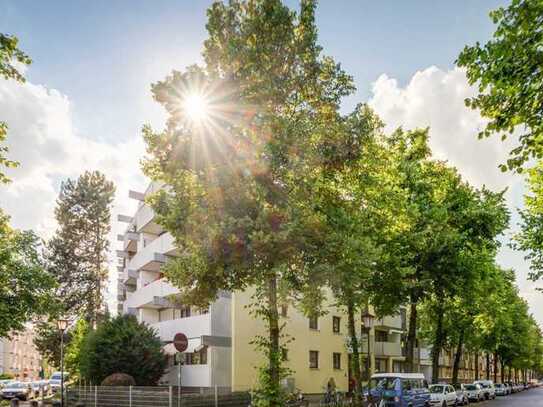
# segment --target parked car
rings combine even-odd
[[[431,399],[430,401],[431,405],[436,405],[440,407],[456,406],[457,402],[457,394],[453,386],[445,384],[432,384],[429,388]]]
[[[50,380],[49,381],[51,388],[52,392],[55,393],[59,390],[61,386],[61,382],[62,374],[61,372],[54,372],[51,376]],[[64,381],[65,385],[68,380],[68,373],[64,372]]]
[[[508,393],[507,387],[505,384],[497,383],[499,384],[495,384],[495,392],[496,396],[506,396]]]
[[[13,382],[13,380],[11,379],[8,379],[4,380],[0,380],[0,389],[4,388],[7,385]]]
[[[484,399],[484,395],[482,387],[478,384],[465,384],[464,387],[467,393],[468,397],[469,400],[477,402],[482,400]]]
[[[485,397],[486,400],[495,399],[496,397],[495,389],[493,381],[489,380],[480,380],[473,383],[478,384],[483,388],[483,393]]]
[[[2,398],[7,399],[11,399],[16,398],[22,400],[27,400],[33,398],[33,391],[30,383],[18,382],[12,382],[2,389],[1,392]]]
[[[430,395],[427,383],[422,373],[381,373],[372,375],[369,386],[364,395],[364,406],[377,405],[382,402],[385,406],[396,407],[410,406],[415,407],[426,407],[430,406]]]
[[[457,405],[468,405],[469,403],[469,399],[467,393],[467,391],[464,384],[455,384],[454,387],[456,391],[457,397]]]
[[[504,383],[504,385],[506,389],[506,395],[510,395],[512,393],[511,386],[509,383]]]

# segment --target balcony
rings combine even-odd
[[[189,387],[212,387],[211,376],[212,378],[211,364],[207,365],[183,365],[181,368],[181,380],[182,386]],[[167,370],[165,374],[162,378],[162,380],[173,385],[175,385],[178,381],[178,366],[173,366]]]
[[[400,342],[375,342],[375,356],[398,357],[402,357],[402,348]]]
[[[197,315],[184,318],[180,318],[151,324],[150,326],[156,330],[159,336],[162,341],[171,341],[176,333],[182,332],[189,338],[200,338],[203,336],[211,335],[211,313],[206,313],[208,314]],[[198,340],[200,344],[202,342]]]
[[[139,239],[139,234],[135,232],[131,231],[127,231],[124,235],[120,235],[122,236],[123,248],[124,251],[133,253],[137,251],[137,243]]]
[[[159,271],[160,267],[166,260],[166,255],[174,256],[177,251],[175,246],[173,237],[169,233],[164,233],[134,255],[128,263],[128,269],[134,270]]]
[[[159,309],[170,308],[171,306],[165,297],[178,293],[178,289],[171,285],[165,278],[154,281],[134,292],[130,296],[126,301],[126,308],[148,308]]]
[[[385,328],[389,330],[393,330],[402,331],[402,319],[400,314],[396,314],[398,315],[388,316],[383,317],[385,318],[377,319],[375,321],[375,327],[380,328]]]
[[[139,274],[137,270],[128,269],[124,269],[121,275],[121,280],[124,284],[128,286],[131,285],[136,285],[137,280],[139,276]]]

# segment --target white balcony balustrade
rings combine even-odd
[[[166,298],[167,296],[178,293],[178,289],[172,286],[166,279],[162,278],[152,282],[132,293],[126,301],[126,307],[133,308],[150,308],[159,309],[168,308],[170,305]]]

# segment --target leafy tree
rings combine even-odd
[[[61,334],[56,325],[55,318],[59,313],[58,303],[54,301],[54,310],[50,310],[45,320],[38,321],[35,325],[35,330],[36,334],[34,338],[34,344],[39,352],[47,361],[50,365],[60,370],[60,352]],[[69,347],[72,337],[72,332],[70,329],[63,332],[63,340],[66,347]]]
[[[251,286],[255,291],[253,313],[266,322],[266,336],[256,337],[256,343],[266,356],[267,364],[260,370],[260,387],[256,401],[258,405],[283,406],[283,394],[279,383],[283,374],[278,303],[282,297],[311,289],[310,267],[305,267],[304,254],[310,241],[307,236],[318,227],[318,219],[310,205],[306,177],[318,164],[313,142],[323,136],[327,122],[336,123],[340,98],[353,90],[352,81],[331,58],[321,56],[321,48],[316,44],[315,1],[303,0],[299,13],[292,12],[278,0],[234,1],[227,3],[215,2],[208,11],[208,37],[204,51],[205,68],[189,67],[185,73],[177,72],[152,87],[155,99],[164,105],[170,114],[166,130],[157,134],[146,126],[144,133],[148,154],[143,170],[149,177],[167,185],[149,201],[157,215],[157,221],[172,234],[183,255],[167,263],[164,274],[194,305],[204,305],[216,298],[219,290],[243,290]],[[199,120],[191,117],[186,103],[194,99],[194,95],[205,100],[209,117]]]
[[[82,377],[94,383],[100,383],[107,377],[115,373],[123,373],[132,376],[138,386],[151,385],[156,385],[164,373],[167,362],[166,358],[162,351],[162,344],[155,331],[144,323],[139,323],[134,316],[124,315],[110,320],[106,320],[99,324],[96,330],[89,330],[84,340],[79,355],[79,371]]]
[[[10,332],[24,329],[24,323],[46,313],[52,300],[52,290],[54,286],[54,281],[44,269],[44,265],[39,253],[40,246],[38,238],[30,231],[22,231],[14,230],[9,227],[7,217],[0,212],[0,337],[8,336]]]
[[[115,189],[113,183],[108,181],[104,175],[97,171],[91,172],[87,171],[76,180],[69,179],[62,183],[55,211],[55,217],[59,226],[55,234],[47,244],[46,256],[48,269],[58,282],[57,297],[62,300],[61,314],[68,315],[82,316],[93,325],[104,313],[103,287],[106,282],[108,273],[108,259],[111,210]]]
[[[502,7],[489,13],[493,23],[497,25],[493,38],[484,45],[477,43],[473,46],[466,46],[458,58],[457,64],[461,67],[465,67],[470,84],[477,84],[479,92],[477,96],[466,100],[468,106],[479,110],[489,121],[485,128],[479,133],[479,137],[487,137],[495,133],[503,133],[502,140],[516,131],[520,133],[518,146],[513,149],[506,165],[502,165],[502,169],[519,169],[532,157],[538,159],[543,157],[543,76],[541,69],[543,54],[541,47],[543,40],[543,32],[540,25],[543,20],[543,3],[539,0],[513,0],[507,8]]]
[[[68,344],[65,348],[65,362],[66,370],[74,377],[81,377],[81,374],[79,370],[81,364],[82,352],[82,348],[86,337],[89,333],[90,327],[88,323],[85,319],[81,318],[77,322],[74,328],[70,333],[70,336]]]
[[[521,230],[514,238],[513,247],[526,253],[525,259],[530,262],[530,271],[529,278],[536,281],[543,277],[543,162],[539,162],[534,168],[528,170],[528,183],[529,193],[525,195],[524,200],[525,208],[519,211],[522,219],[521,226]]]

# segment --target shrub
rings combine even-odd
[[[106,377],[101,383],[102,386],[135,386],[136,382],[133,377],[127,374],[123,373],[115,373]]]
[[[163,374],[166,367],[167,361],[162,349],[161,341],[154,330],[144,323],[139,323],[135,317],[130,315],[124,315],[103,322],[95,330],[88,333],[83,341],[80,354],[80,372],[82,377],[94,383],[101,383],[106,377],[119,372],[132,376],[138,386],[150,385],[156,385]]]

